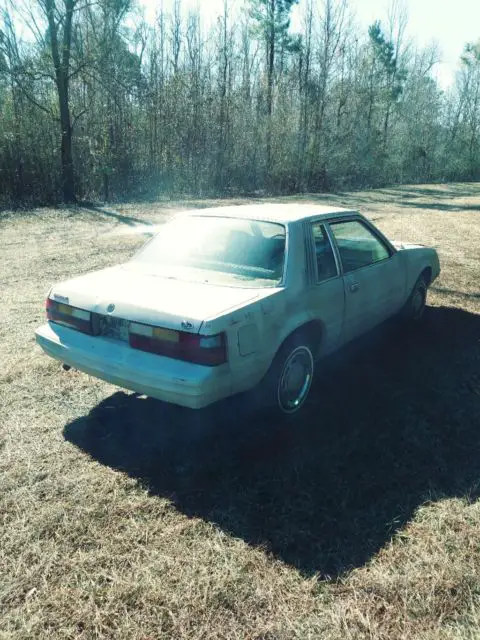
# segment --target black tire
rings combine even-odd
[[[299,333],[288,339],[281,347],[276,355],[268,372],[259,388],[261,405],[266,406],[279,417],[286,418],[299,414],[304,406],[311,388],[315,367],[313,352],[308,340]]]
[[[428,287],[426,277],[422,274],[418,279],[402,311],[402,319],[408,323],[413,324],[418,324],[422,319],[425,310],[426,304]]]

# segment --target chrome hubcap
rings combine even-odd
[[[278,400],[281,410],[286,413],[293,413],[299,409],[303,404],[309,392],[313,376],[313,358],[311,353],[307,347],[298,347],[289,356],[284,365],[279,382],[278,391]]]

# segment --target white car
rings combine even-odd
[[[114,384],[171,403],[199,409],[221,399],[261,385],[262,397],[281,414],[294,414],[302,408],[309,393],[316,364],[319,359],[396,314],[418,321],[424,310],[428,286],[438,277],[440,269],[436,250],[422,246],[393,243],[357,211],[303,204],[261,204],[217,208],[183,213],[161,226],[129,262],[62,282],[52,287],[46,302],[48,322],[36,330],[36,340],[47,354],[73,368]]]

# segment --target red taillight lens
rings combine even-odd
[[[93,334],[91,313],[87,311],[58,302],[47,297],[46,306],[47,319],[52,322],[66,326],[91,335]]]
[[[169,330],[131,322],[130,327],[129,341],[132,348],[152,353],[186,361],[206,366],[218,366],[227,362],[226,336],[222,333],[212,336],[205,336]]]

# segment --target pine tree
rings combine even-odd
[[[267,81],[266,104],[267,127],[266,136],[266,172],[268,177],[271,173],[272,165],[271,153],[273,100],[276,54],[282,50],[287,50],[295,45],[295,40],[289,35],[290,15],[293,5],[298,4],[298,0],[250,0],[250,14],[254,21],[257,32],[265,44],[266,56]]]

